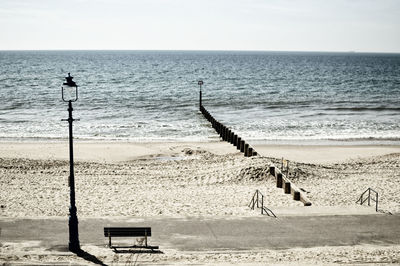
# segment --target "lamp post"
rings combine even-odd
[[[68,102],[68,112],[69,114],[68,119],[63,119],[63,121],[68,121],[69,125],[69,146],[70,168],[69,184],[70,188],[70,197],[69,220],[69,250],[73,252],[79,252],[80,250],[78,227],[77,209],[75,203],[75,190],[74,171],[73,148],[73,121],[75,121],[72,116],[72,102],[78,101],[78,87],[76,83],[72,81],[73,77],[68,73],[66,80],[62,87],[62,99],[64,102]]]
[[[201,112],[202,106],[202,92],[201,88],[204,83],[201,79],[200,81],[199,79],[198,84],[200,88],[199,101],[199,106]]]

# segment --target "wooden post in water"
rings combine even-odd
[[[199,106],[201,112],[202,110],[202,90],[201,88],[204,82],[201,80],[199,80],[198,83],[199,87],[200,85],[199,101]]]
[[[225,125],[224,128],[224,136],[223,140],[225,140],[225,142],[228,135],[228,129]]]
[[[247,157],[249,156],[249,144],[246,143],[244,146],[244,156]]]
[[[225,142],[226,138],[226,131],[227,129],[224,125],[223,128],[223,132],[222,135],[223,133],[222,138]]]
[[[236,146],[238,150],[240,150],[241,144],[241,137],[239,137],[237,138],[237,142]]]
[[[243,140],[241,140],[240,145],[240,151],[243,152],[244,152],[245,146],[245,141]]]
[[[202,92],[200,89],[200,93],[198,94],[200,94],[199,99],[199,106],[201,112],[202,110],[201,111],[202,107],[201,109],[202,106]]]
[[[252,147],[248,147],[248,157],[252,157],[253,155],[253,148]]]

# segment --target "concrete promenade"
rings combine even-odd
[[[285,249],[300,247],[335,246],[347,246],[363,244],[388,245],[400,245],[400,215],[376,214],[352,215],[346,214],[342,215],[313,215],[301,216],[291,215],[278,217],[277,219],[264,216],[242,217],[198,217],[176,218],[159,217],[137,218],[120,217],[98,218],[79,218],[79,233],[81,245],[92,245],[106,248],[107,240],[103,235],[103,227],[110,226],[152,226],[152,236],[148,242],[153,245],[159,245],[161,249],[173,249],[185,251],[228,250]],[[68,218],[42,218],[25,219],[17,218],[0,218],[1,235],[0,239],[1,243],[10,242],[39,241],[40,245],[49,250],[65,250],[68,243]],[[116,242],[124,242],[129,240],[115,239]]]

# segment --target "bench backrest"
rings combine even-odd
[[[104,227],[104,236],[107,237],[109,236],[114,237],[128,237],[126,236],[139,237],[146,236],[150,237],[151,235],[151,228],[149,227]]]

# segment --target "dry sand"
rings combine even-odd
[[[272,162],[280,166],[279,159],[261,156],[246,158],[235,150],[232,145],[222,142],[196,143],[95,143],[77,142],[75,148],[76,192],[78,217],[100,217],[120,216],[139,217],[162,216],[169,217],[258,216],[258,212],[249,210],[247,205],[256,189],[260,189],[265,196],[265,206],[278,211],[293,206],[301,207],[302,203],[294,201],[275,186],[275,182],[267,171]],[[290,162],[291,173],[290,177],[297,186],[304,189],[315,208],[327,206],[338,209],[364,210],[369,207],[357,207],[355,202],[360,194],[369,187],[378,191],[380,196],[379,207],[383,212],[396,214],[400,213],[400,148],[396,146],[354,146],[350,147],[336,146],[264,146],[255,148],[263,155],[295,159],[302,162]],[[68,215],[69,198],[68,175],[68,144],[59,142],[49,143],[11,143],[0,143],[0,191],[1,218],[64,217]],[[282,250],[252,250],[240,252],[179,252],[172,249],[159,258],[147,254],[148,262],[161,263],[215,263],[228,262],[261,264],[266,263],[308,263],[389,262],[400,261],[399,246],[349,246],[338,247]],[[67,261],[84,262],[69,255],[50,254],[36,249],[29,243],[2,243],[0,261],[43,262]],[[116,255],[103,248],[88,246],[95,254],[106,257],[107,262],[123,262],[128,260],[127,255]],[[299,214],[296,208],[289,209],[288,214]]]

